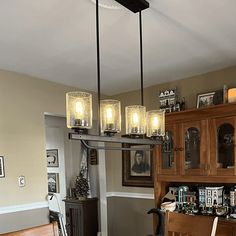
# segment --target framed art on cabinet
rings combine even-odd
[[[122,185],[124,186],[145,187],[153,187],[153,178],[152,151],[142,150],[144,149],[151,148],[147,145],[136,145],[124,144],[121,146],[125,147],[129,147],[140,148],[140,150],[124,151],[122,151]]]
[[[215,92],[209,92],[207,93],[197,94],[197,108],[207,107],[213,105],[214,103],[213,104],[213,99]]]

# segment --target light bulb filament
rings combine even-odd
[[[134,125],[138,125],[139,123],[139,117],[137,113],[134,113],[132,119],[133,117],[133,123]]]
[[[75,105],[75,110],[77,114],[78,118],[82,119],[81,118],[83,117],[84,113],[84,107],[82,102],[81,101],[77,101]]]

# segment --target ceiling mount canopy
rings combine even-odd
[[[100,0],[99,2],[99,6],[106,9],[113,10],[121,10],[123,7],[117,2],[113,0]],[[95,4],[96,4],[96,0],[89,0],[91,1]]]
[[[135,13],[139,12],[148,8],[149,8],[149,3],[147,1],[143,0],[114,0],[116,1],[131,11]]]
[[[94,149],[125,150],[128,148],[120,147],[113,147],[89,146],[88,141],[106,142],[115,143],[126,143],[150,145],[150,150],[154,144],[161,144],[161,140],[160,137],[165,135],[164,111],[150,111],[146,114],[146,107],[144,106],[143,91],[143,57],[142,34],[142,10],[143,10],[149,7],[149,3],[144,0],[115,0],[130,10],[135,13],[139,12],[140,42],[140,62],[141,86],[140,90],[141,100],[141,104],[129,106],[125,107],[126,115],[126,135],[122,137],[112,137],[117,133],[121,132],[121,105],[119,101],[115,100],[101,100],[101,85],[100,54],[99,20],[99,0],[96,0],[96,33],[97,55],[97,86],[98,108],[98,135],[93,136],[91,135],[87,135],[87,131],[92,128],[92,94],[81,92],[73,92],[67,93],[67,124],[68,128],[71,128],[77,132],[77,134],[69,134],[70,139],[80,140],[87,148]],[[132,150],[132,147],[127,149]],[[147,122],[147,116],[148,118],[148,125]]]

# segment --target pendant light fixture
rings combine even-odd
[[[152,110],[147,112],[147,137],[155,138],[159,138],[161,136],[165,136],[165,113],[164,111],[156,110]]]
[[[100,119],[101,133],[105,135],[112,136],[116,133],[119,133],[121,130],[121,106],[120,101],[116,100],[102,100],[100,104]]]
[[[155,139],[165,135],[165,112],[161,110],[156,110],[148,111],[146,114],[146,107],[144,106],[143,83],[143,51],[142,28],[142,11],[139,11],[139,18],[140,40],[140,58],[141,90],[141,94],[140,92],[141,98],[141,105],[139,105],[127,106],[125,110],[126,112],[126,134],[130,135],[132,137],[138,137],[146,135],[146,136],[151,138],[155,138]]]
[[[153,140],[145,138],[146,130],[146,109],[143,105],[143,67],[142,44],[142,38],[141,11],[149,7],[149,3],[145,0],[115,0],[133,12],[139,12],[140,16],[140,54],[141,76],[141,105],[130,106],[126,107],[126,132],[129,136],[129,138],[125,137],[112,137],[115,133],[119,133],[121,130],[121,105],[119,101],[115,100],[101,100],[100,77],[100,53],[99,30],[99,0],[96,0],[96,25],[97,59],[97,85],[98,107],[98,135],[87,135],[85,131],[92,128],[92,95],[84,92],[70,92],[66,94],[67,122],[68,129],[69,128],[75,129],[76,133],[70,133],[68,138],[75,140],[80,140],[87,148],[94,149],[125,150],[140,150],[140,148],[116,147],[118,146],[113,147],[109,145],[109,147],[99,146],[92,146],[88,144],[88,141],[92,141],[116,143],[143,144],[148,145],[161,144],[160,140]],[[138,137],[142,136],[142,139],[132,139],[131,137]],[[146,149],[150,151],[151,147]]]
[[[141,105],[136,105],[128,106],[125,108],[126,116],[126,134],[130,135],[132,137],[139,137],[145,135],[146,131],[146,107],[144,106],[143,89],[143,55],[142,36],[142,11],[139,11],[139,19],[140,39],[140,61],[141,87]]]
[[[66,101],[67,121],[67,127],[73,129],[77,131],[82,132],[85,130],[93,128],[92,127],[92,96],[90,93],[84,92],[70,92],[66,94]]]

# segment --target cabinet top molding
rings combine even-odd
[[[172,123],[176,123],[186,121],[190,121],[199,120],[199,118],[203,119],[218,118],[216,117],[231,116],[236,115],[236,103],[231,103],[233,104],[228,104],[214,105],[204,108],[199,108],[186,110],[184,111],[169,113],[166,114],[166,122],[167,124]]]

